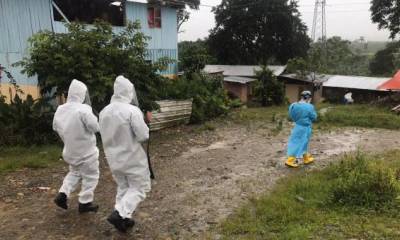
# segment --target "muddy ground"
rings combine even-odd
[[[259,123],[250,125],[225,122],[215,124],[215,131],[203,130],[198,127],[182,127],[153,134],[152,157],[157,178],[153,183],[153,188],[149,196],[141,205],[135,215],[138,224],[130,234],[124,235],[118,233],[106,222],[106,218],[112,210],[116,188],[104,159],[101,157],[101,180],[96,191],[96,202],[100,204],[101,210],[96,214],[79,215],[77,211],[77,199],[75,194],[70,201],[70,210],[64,211],[56,208],[52,201],[67,171],[67,166],[62,164],[46,169],[25,169],[0,177],[0,239],[157,239],[218,239],[218,235],[208,230],[214,227],[248,199],[271,189],[277,180],[295,171],[307,171],[317,168],[321,168],[338,159],[337,155],[358,150],[376,152],[398,148],[400,132],[384,130],[340,129],[315,133],[310,147],[317,160],[314,165],[295,170],[284,167],[285,145],[291,124],[285,123],[282,131],[277,133],[274,124]]]

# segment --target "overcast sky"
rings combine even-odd
[[[343,38],[350,40],[358,39],[360,36],[364,36],[368,41],[386,41],[389,37],[389,32],[385,30],[378,30],[377,25],[371,22],[369,9],[370,5],[370,0],[327,0],[327,7],[326,11],[327,17],[327,33],[328,37],[333,36],[340,36]],[[222,0],[201,0],[200,10],[195,11],[191,11],[191,16],[189,21],[182,26],[183,33],[179,33],[179,41],[190,40],[195,40],[208,36],[209,30],[215,26],[215,22],[214,15],[211,11],[211,6],[217,6]],[[309,33],[310,35],[312,25],[315,0],[299,0],[300,11],[302,15],[303,20],[309,28]],[[253,0],[249,0],[251,3]]]

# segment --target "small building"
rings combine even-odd
[[[291,103],[297,102],[300,98],[301,93],[306,90],[313,91],[314,86],[314,102],[322,102],[322,89],[323,83],[329,79],[330,75],[324,75],[320,74],[312,75],[311,74],[302,79],[295,74],[284,74],[279,76],[278,75],[278,79],[284,83],[285,91],[285,95],[288,102]]]
[[[362,103],[369,102],[388,95],[387,91],[379,89],[379,87],[391,78],[364,77],[360,76],[327,75],[319,74],[312,77],[311,75],[307,76],[306,79],[302,79],[295,74],[285,74],[278,77],[285,85],[285,93],[288,100],[291,103],[298,101],[301,92],[305,90],[312,91],[314,85],[314,102],[318,103],[320,102],[327,101],[333,103],[342,103],[345,94],[350,90],[353,94],[353,98],[356,103]]]
[[[323,83],[323,99],[330,102],[337,103],[342,103],[345,95],[347,91],[352,91],[352,97],[356,103],[367,103],[388,95],[388,91],[379,89],[379,87],[391,78],[372,77],[354,76],[350,76],[336,75],[330,77],[327,81]]]
[[[243,103],[247,103],[251,99],[252,93],[252,86],[256,79],[256,71],[262,70],[260,66],[242,65],[206,65],[203,71],[209,74],[214,74],[223,75],[224,79],[224,87],[228,92],[231,95],[240,99]],[[285,71],[286,67],[284,66],[267,66],[274,74],[275,76],[279,76]]]
[[[147,57],[149,61],[155,61],[162,57],[168,57],[176,62],[178,58],[177,17],[177,9],[181,8],[185,6],[181,1],[162,1],[130,0],[82,0],[78,1],[72,0],[0,0],[0,65],[10,71],[23,91],[27,94],[31,94],[35,98],[39,97],[38,81],[36,76],[30,78],[20,73],[21,69],[10,66],[14,63],[19,61],[28,54],[28,49],[29,45],[28,40],[34,34],[42,30],[49,30],[57,33],[61,33],[67,31],[62,21],[77,21],[84,22],[90,25],[96,19],[101,19],[110,22],[113,26],[114,31],[119,31],[126,25],[127,21],[140,21],[143,33],[151,38],[148,42],[148,53]],[[2,75],[0,83],[0,92],[8,96],[11,89],[6,76]],[[177,74],[177,63],[169,64],[167,71],[160,73],[171,78]]]
[[[256,81],[256,79],[254,78],[243,77],[235,76],[226,76],[228,77],[224,77],[224,87],[228,92],[228,93],[233,95],[235,97],[239,98],[243,103],[247,103],[250,99],[249,99],[252,95],[252,82]]]

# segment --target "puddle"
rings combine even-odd
[[[227,147],[228,146],[228,142],[226,141],[218,141],[220,142],[216,142],[207,147],[194,147],[190,149],[186,152],[182,154],[182,157],[187,158],[200,153],[212,150],[223,149]]]
[[[327,143],[324,144],[319,146],[322,150],[323,155],[328,156],[339,155],[345,153],[352,152],[357,150],[358,143],[360,142],[361,138],[360,134],[354,133],[345,133],[345,134],[329,136],[328,139]]]

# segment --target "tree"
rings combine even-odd
[[[189,20],[190,16],[190,12],[189,12],[185,9],[181,8],[183,9],[178,9],[177,12],[177,30],[179,34],[180,32],[181,26],[186,22]]]
[[[188,21],[190,17],[190,13],[185,9],[187,8],[181,8],[177,10],[177,20],[178,22],[177,27],[178,33],[183,24]],[[200,4],[200,0],[183,0],[182,3],[183,3],[191,9],[198,9],[198,8]]]
[[[375,75],[391,76],[394,72],[396,70],[400,67],[398,64],[396,67],[396,56],[397,54],[400,50],[400,42],[392,42],[388,44],[387,44],[386,48],[377,52],[374,57],[371,61],[369,67],[372,74]]]
[[[145,110],[150,110],[157,107],[154,101],[158,99],[158,88],[162,82],[162,78],[155,72],[161,71],[168,61],[162,58],[159,63],[151,64],[146,58],[147,37],[141,32],[139,22],[129,23],[123,31],[117,34],[113,33],[111,25],[104,22],[96,22],[93,27],[89,28],[81,24],[75,23],[68,24],[68,33],[55,33],[48,31],[41,32],[33,36],[30,40],[31,46],[28,56],[18,63],[29,76],[38,75],[39,85],[42,93],[52,92],[55,88],[58,95],[66,95],[71,79],[77,79],[82,81],[88,86],[94,107],[100,109],[108,103],[113,91],[113,83],[116,77],[121,74],[130,79],[135,85],[141,107]]]
[[[372,20],[374,23],[378,23],[379,29],[388,29],[391,34],[390,36],[393,40],[400,31],[400,2],[397,0],[371,0],[372,5],[370,9],[372,14]]]
[[[240,0],[223,0],[219,6],[212,10],[215,14],[216,26],[211,32],[209,39],[210,49],[216,56],[218,63],[225,64],[251,64],[266,63],[272,59],[277,63],[285,64],[288,59],[299,56],[305,56],[309,47],[310,40],[307,34],[307,28],[300,18],[300,15],[296,1],[291,1],[290,5],[287,0],[260,0],[256,1]]]
[[[400,48],[396,50],[398,51],[393,54],[394,56],[394,63],[395,69],[396,71],[400,70]]]
[[[273,104],[278,105],[282,104],[284,99],[284,87],[282,83],[277,80],[272,71],[268,69],[266,65],[262,65],[260,70],[256,72],[257,82],[255,88],[255,95],[260,102],[261,102],[262,106],[265,106]]]
[[[288,61],[287,68],[287,72],[294,73],[300,78],[310,80],[313,86],[312,95],[320,87],[321,83],[320,78],[324,78],[324,74],[358,75],[369,75],[368,66],[368,58],[365,56],[353,53],[350,48],[350,42],[342,39],[339,37],[333,37],[324,41],[320,40],[312,45],[306,57],[302,58],[295,58]]]
[[[369,75],[368,64],[369,64],[368,57],[359,53],[354,53],[351,49],[351,42],[340,38],[338,36],[327,39],[326,43],[317,42],[312,48],[320,48],[323,50],[325,45],[326,49],[325,56],[323,56],[326,64],[326,72],[324,73],[331,74],[356,75]]]
[[[303,59],[306,64],[306,69],[310,72],[315,72],[327,74],[358,75],[369,75],[368,65],[369,63],[367,56],[355,53],[350,49],[351,42],[344,40],[339,37],[333,37],[323,41],[319,40],[318,42],[312,44],[307,57]],[[291,63],[299,67],[304,67],[304,65],[292,61]]]
[[[190,41],[179,42],[178,46],[179,58],[179,67],[180,71],[193,72],[198,72],[204,68],[206,64],[209,64],[213,62],[213,60],[208,50],[206,42],[202,40],[198,40],[194,42]]]

